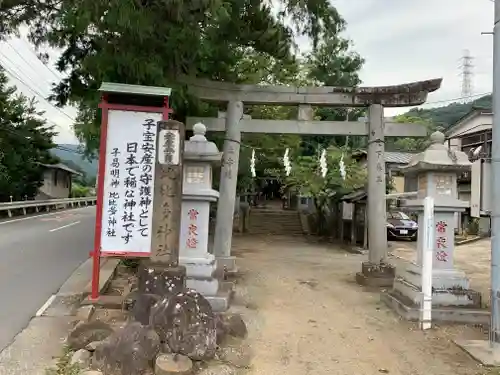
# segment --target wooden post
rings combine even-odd
[[[352,205],[351,232],[351,243],[354,247],[357,243],[357,217],[357,209],[358,203],[353,203]]]

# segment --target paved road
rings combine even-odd
[[[76,268],[88,258],[93,245],[95,214],[95,207],[86,207],[30,217],[23,217],[0,221],[0,350],[1,352],[28,323],[46,301],[53,295]]]

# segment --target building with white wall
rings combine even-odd
[[[480,222],[482,232],[489,231],[491,206],[491,168],[492,134],[493,114],[491,109],[479,108],[474,108],[459,120],[451,127],[446,132],[448,144],[451,149],[460,150],[468,154],[470,160],[473,164],[470,173],[464,173],[459,179],[459,184],[458,189],[459,199],[470,202],[470,211],[468,214],[472,217],[483,218]]]

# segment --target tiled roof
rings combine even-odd
[[[414,153],[402,152],[385,152],[385,156],[384,158],[386,163],[403,164],[408,164],[413,156],[415,155]]]
[[[79,175],[80,175],[81,177],[82,173],[78,172],[61,163],[55,164],[43,164],[41,163],[39,164],[47,168],[58,169],[66,171],[72,174]]]
[[[416,153],[406,152],[400,152],[386,151],[384,155],[385,164],[386,163],[399,164],[407,164],[409,163],[411,159]],[[358,150],[353,153],[353,156],[365,155],[366,157],[367,153],[366,150]]]

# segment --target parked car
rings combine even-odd
[[[407,215],[403,212],[399,211],[392,211],[387,213],[387,234],[388,238],[393,239],[409,239],[413,241],[417,241],[418,231],[418,224]]]

